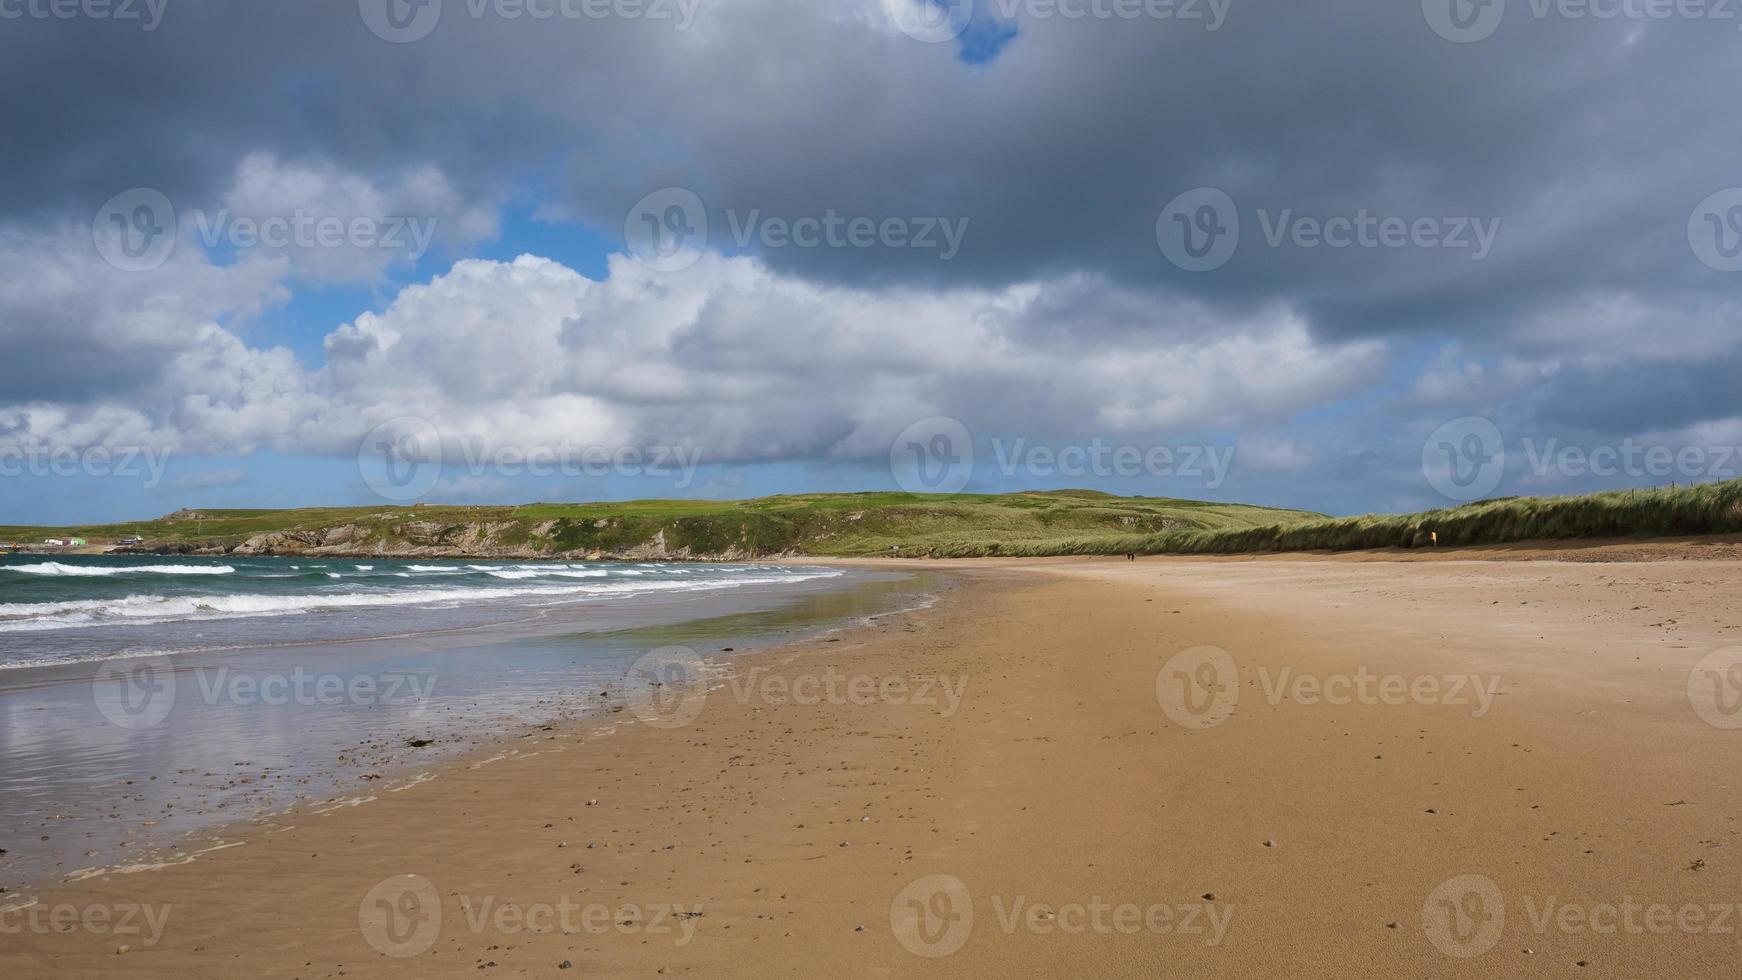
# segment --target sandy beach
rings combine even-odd
[[[607,719],[531,731],[493,750],[273,824],[242,825],[176,866],[69,881],[0,903],[0,975],[15,977],[659,976],[1722,977],[1742,971],[1742,894],[1736,869],[1742,786],[1729,775],[1742,742],[1742,662],[1741,563],[1728,545],[1696,562],[1687,547],[1459,555],[1438,560],[1044,560],[925,564],[960,582],[930,609],[879,618],[863,628],[731,659],[705,692],[666,692]]]

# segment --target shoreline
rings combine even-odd
[[[8,713],[10,778],[0,780],[0,792],[17,792],[0,846],[0,890],[41,887],[110,867],[152,865],[223,838],[239,827],[384,791],[566,721],[609,716],[624,707],[623,671],[637,656],[674,638],[702,650],[754,651],[923,603],[950,585],[947,575],[907,573],[823,578],[790,585],[709,589],[604,608],[585,603],[529,609],[526,616],[416,633],[199,648],[175,652],[124,652],[96,660],[22,666],[0,672],[0,696]],[[152,670],[146,689],[168,694],[166,711],[130,717],[121,692],[95,686],[106,676],[121,677],[137,670]]]
[[[179,843],[141,854],[139,861],[73,869],[47,879],[0,891],[0,916],[37,906],[37,898],[80,883],[110,880],[123,881],[172,868],[186,867],[209,855],[229,850],[293,828],[295,821],[332,815],[385,798],[382,794],[403,792],[436,779],[540,754],[547,749],[523,749],[523,742],[590,741],[614,736],[625,724],[643,724],[625,691],[614,691],[608,699],[576,716],[557,716],[500,731],[481,729],[467,733],[471,746],[432,763],[403,765],[395,777],[357,788],[358,795],[298,801],[280,809],[239,818],[215,827],[189,831]],[[732,678],[789,663],[806,649],[847,641],[860,634],[926,614],[949,600],[963,584],[947,572],[912,590],[913,602],[881,608],[872,613],[819,621],[800,627],[801,637],[771,642],[767,635],[720,633],[734,644],[703,658],[707,670],[706,689],[712,693],[730,685]],[[0,964],[7,962],[6,930],[0,927]],[[484,632],[493,626],[466,627],[453,632]],[[381,642],[400,638],[384,637],[357,642]],[[870,565],[850,563],[869,570]]]
[[[1591,537],[1527,540],[1514,542],[1410,547],[1396,546],[1331,550],[1256,550],[1245,552],[1138,552],[1138,559],[1197,560],[1358,560],[1387,561],[1480,560],[1578,560],[1580,554],[1607,561],[1709,559],[1742,560],[1742,533],[1639,537]],[[993,555],[970,557],[937,557],[920,553],[904,554],[829,555],[796,551],[743,556],[735,554],[669,555],[660,556],[602,553],[532,553],[492,554],[403,552],[399,553],[310,551],[241,556],[249,557],[485,561],[505,560],[591,561],[603,563],[690,562],[705,564],[750,564],[802,562],[819,564],[868,565],[887,563],[896,566],[1068,560],[1114,560],[1124,556],[1115,552],[1029,556]],[[228,552],[186,553],[172,551],[112,549],[92,553],[201,557],[224,557]]]
[[[334,548],[244,551],[215,544],[163,544],[155,546],[95,545],[74,549],[0,551],[0,556],[37,558],[111,556],[214,558],[276,558],[285,559],[582,562],[613,564],[668,562],[707,564],[753,564],[797,562],[852,565],[1065,560],[1110,560],[1123,556],[1118,552],[1040,555],[988,555],[969,557],[944,557],[921,553],[845,555],[811,553],[801,550],[761,553],[731,551],[719,553],[609,552],[552,552],[517,549],[472,552],[461,549],[426,548],[361,550]],[[1383,561],[1482,560],[1587,560],[1598,561],[1710,559],[1742,560],[1742,533],[1664,535],[1647,537],[1588,537],[1524,540],[1511,542],[1408,547],[1398,546],[1338,549],[1256,550],[1240,552],[1137,552],[1141,559],[1218,560],[1318,560],[1333,559]]]
[[[975,560],[932,566],[960,572],[961,584],[931,608],[735,658],[695,716],[665,728],[636,720],[599,730],[564,726],[362,805],[297,819],[183,866],[44,889],[41,907],[167,909],[162,941],[147,947],[95,929],[0,936],[0,970],[82,977],[114,969],[117,946],[128,945],[126,968],[139,976],[558,975],[757,976],[823,970],[866,976],[1151,975],[1566,975],[1613,977],[1718,975],[1742,962],[1734,937],[1537,931],[1525,911],[1547,899],[1591,909],[1629,897],[1674,907],[1731,902],[1742,792],[1720,778],[1736,735],[1706,724],[1688,703],[1688,672],[1710,649],[1742,642],[1732,603],[1742,562],[1558,562],[1411,563],[1166,559]],[[1216,724],[1177,724],[1156,684],[1176,657],[1206,643],[1229,650],[1238,664],[1238,707]],[[1438,886],[1472,875],[1493,880],[1508,898],[1503,931],[1490,948],[1455,956],[1425,917]],[[1477,678],[1487,699],[1334,704],[1289,683],[1286,670],[1316,678]],[[952,950],[954,927],[904,932],[902,896],[972,910],[970,933]],[[958,699],[873,683],[853,700],[851,677],[965,679]],[[809,703],[793,695],[833,671],[850,680]],[[1104,906],[1107,930],[1061,928]]]

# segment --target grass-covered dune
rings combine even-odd
[[[403,507],[182,511],[157,520],[115,525],[57,528],[0,526],[0,541],[39,542],[47,537],[83,536],[95,546],[141,536],[144,550],[252,554],[341,554],[429,556],[530,557],[546,556],[740,558],[788,554],[851,556],[936,554],[970,544],[995,554],[1008,547],[1027,553],[1048,553],[1068,542],[1105,541],[1172,532],[1224,530],[1293,523],[1322,517],[1306,512],[1163,498],[1122,498],[1087,490],[989,495],[917,495],[902,493],[812,494],[729,501],[662,500],[582,504],[535,504],[512,507]]]
[[[1452,546],[1597,538],[1646,538],[1742,532],[1742,479],[1727,482],[1607,492],[1580,496],[1503,498],[1409,515],[1374,515],[1293,523],[1258,529],[1226,529],[1219,532],[1179,535],[1166,543],[1169,551],[1206,553],[1275,550],[1356,550],[1399,546],[1416,547],[1428,544],[1430,532],[1437,532],[1440,546]]]
[[[46,537],[84,536],[95,546],[141,536],[146,551],[203,553],[485,557],[546,557],[739,559],[774,555],[964,557],[1088,554],[1213,554],[1424,547],[1436,533],[1441,547],[1590,538],[1638,538],[1742,532],[1742,480],[1719,483],[1552,498],[1505,498],[1413,514],[1331,518],[1307,512],[1164,498],[1123,498],[1090,491],[1029,492],[1003,495],[813,494],[730,501],[663,500],[583,504],[536,504],[513,507],[405,507],[183,511],[161,519],[127,524],[62,528],[0,526],[0,542],[35,543]]]
[[[1170,531],[1157,534],[1049,543],[1046,551],[1031,551],[1019,544],[987,545],[965,541],[939,551],[940,556],[1137,553],[1142,554],[1228,554],[1295,551],[1342,551],[1429,546],[1435,534],[1441,547],[1585,539],[1642,538],[1742,533],[1742,479],[1718,483],[1608,492],[1580,496],[1503,498],[1412,514],[1294,520],[1258,526]]]

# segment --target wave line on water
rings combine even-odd
[[[43,562],[34,564],[0,566],[0,571],[47,576],[84,577],[108,577],[133,574],[168,575],[227,575],[236,573],[236,569],[229,565],[214,566],[182,565],[110,566],[69,565],[55,562]]]
[[[132,595],[118,599],[79,599],[43,602],[0,604],[0,633],[73,629],[104,625],[154,625],[160,623],[306,614],[326,610],[405,606],[444,607],[491,600],[510,599],[561,601],[597,597],[624,597],[654,593],[691,592],[759,584],[784,584],[837,576],[841,572],[829,569],[769,571],[775,572],[732,578],[650,581],[530,584],[519,587],[406,588],[386,591],[286,594],[241,593],[226,595]],[[549,572],[544,575],[575,575],[571,572]]]

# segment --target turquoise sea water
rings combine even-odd
[[[0,669],[242,645],[342,640],[505,622],[557,607],[600,606],[631,599],[792,584],[840,577],[839,569],[794,566],[655,563],[631,564],[481,561],[421,561],[249,558],[164,558],[148,556],[0,556]]]
[[[543,562],[12,556],[0,560],[0,886],[9,892],[88,869],[171,858],[236,821],[269,819],[286,809],[386,792],[442,761],[546,723],[620,711],[624,682],[639,659],[664,648],[683,647],[710,661],[924,602],[936,584],[931,576],[799,565],[608,564]]]

